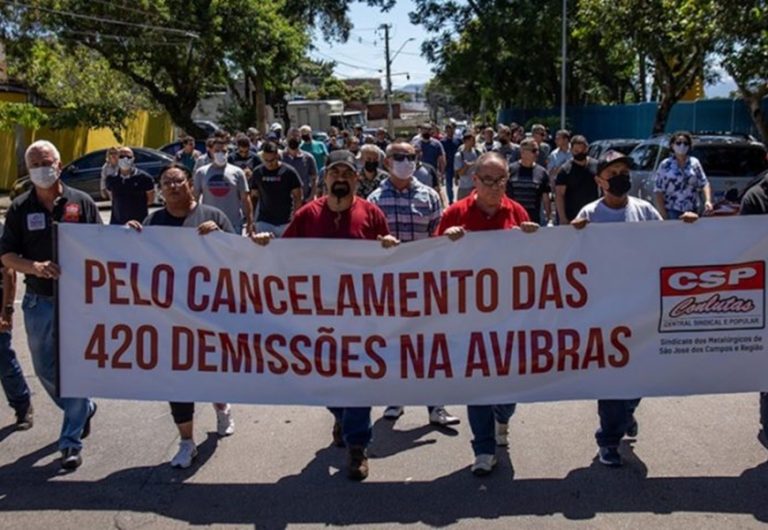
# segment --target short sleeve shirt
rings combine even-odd
[[[549,177],[545,168],[537,164],[527,168],[518,162],[510,165],[510,178],[507,183],[506,192],[508,197],[517,201],[525,208],[532,222],[540,224],[540,215],[541,203],[543,195],[551,191],[549,181]]]
[[[302,142],[300,146],[300,150],[310,153],[315,159],[316,167],[324,167],[325,165],[328,154],[328,149],[324,143],[320,141],[312,140],[309,142]]]
[[[302,182],[303,192],[303,196],[305,201],[310,199],[312,188],[312,179],[317,177],[317,166],[316,159],[310,153],[300,150],[297,156],[293,156],[287,150],[282,152],[282,162],[292,167],[298,174]]]
[[[467,197],[454,203],[445,210],[435,235],[442,235],[449,228],[453,226],[459,226],[469,231],[478,231],[508,229],[520,226],[521,222],[526,222],[530,220],[526,211],[519,203],[504,196],[499,209],[491,216],[485,213],[476,203],[476,191]]]
[[[384,213],[387,219],[387,223],[394,236],[402,242],[407,242],[425,239],[434,234],[440,219],[442,209],[439,195],[435,190],[412,178],[408,186],[400,191],[392,183],[390,179],[385,180],[380,187],[368,197],[368,201],[378,206]]]
[[[292,221],[283,234],[284,238],[316,238],[376,240],[380,236],[389,235],[389,230],[384,213],[375,205],[356,196],[350,208],[342,212],[334,212],[327,205],[328,197],[321,197],[305,205],[296,212]]]
[[[617,209],[608,207],[602,199],[597,200],[585,206],[577,215],[576,219],[586,219],[591,222],[636,222],[662,220],[661,216],[655,208],[647,201],[630,196],[628,196],[628,201],[625,207]]]
[[[302,182],[297,172],[289,164],[281,163],[276,170],[271,170],[262,165],[256,168],[251,179],[251,185],[253,189],[258,190],[259,196],[259,210],[257,221],[261,221],[275,225],[283,225],[289,223],[293,206],[292,190],[302,189]]]
[[[112,208],[110,224],[124,224],[131,220],[141,221],[148,215],[147,193],[154,191],[154,182],[151,176],[143,171],[135,169],[131,175],[125,178],[120,174],[107,176],[106,189],[112,193]]]
[[[458,150],[454,158],[454,168],[456,172],[464,167],[465,163],[469,162],[470,163],[476,162],[480,155],[480,151],[474,148],[470,151],[467,151],[462,148]],[[470,189],[474,187],[473,181],[473,177],[475,170],[474,166],[467,170],[459,179],[459,189]]]
[[[569,221],[574,219],[582,207],[599,198],[599,190],[595,180],[595,176],[597,172],[597,160],[588,157],[587,163],[583,165],[570,161],[565,163],[557,175],[555,183],[556,187],[565,186],[565,195],[564,199],[566,214]]]
[[[5,229],[0,240],[0,256],[10,252],[32,261],[45,261],[52,260],[54,255],[53,240],[53,221],[73,223],[102,224],[98,209],[93,200],[86,194],[62,184],[63,190],[59,200],[52,212],[48,211],[38,199],[34,188],[18,197],[12,203],[6,215]],[[25,281],[28,292],[45,296],[53,296],[53,281],[26,274]]]
[[[697,212],[699,204],[699,191],[705,187],[708,181],[703,169],[698,159],[694,157],[688,157],[683,167],[679,166],[676,157],[672,156],[662,161],[656,173],[654,191],[663,193],[666,210],[675,210],[681,212]]]
[[[202,167],[195,172],[194,179],[194,188],[198,193],[202,193],[202,201],[206,204],[219,209],[225,213],[233,226],[240,227],[242,223],[242,195],[248,193],[249,187],[244,172],[237,166],[228,163],[222,167],[212,163]]]
[[[358,182],[356,193],[360,198],[366,199],[377,189],[378,189],[383,182],[389,178],[389,174],[386,172],[381,170],[377,170],[375,175],[371,178],[367,177],[361,172]]]
[[[434,138],[431,138],[427,141],[420,137],[416,146],[421,152],[421,159],[422,163],[428,164],[436,168],[438,167],[438,160],[441,156],[445,156],[445,152],[442,143],[438,140]]]
[[[240,155],[239,151],[235,151],[228,156],[228,163],[238,167],[245,172],[245,170],[251,170],[251,171],[263,163],[256,152],[249,150],[249,153],[245,156]]]
[[[213,221],[222,231],[230,233],[236,233],[226,214],[217,208],[207,205],[198,203],[185,217],[177,217],[170,214],[166,208],[156,211],[151,214],[144,220],[143,224],[147,226],[176,226],[188,228],[196,228],[205,221]]]

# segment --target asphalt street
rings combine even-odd
[[[331,446],[332,416],[320,407],[233,405],[237,433],[221,440],[215,433],[215,415],[209,403],[197,406],[195,436],[201,453],[191,469],[175,470],[168,465],[179,441],[166,403],[100,400],[91,435],[85,442],[83,466],[71,474],[60,471],[56,444],[62,416],[34,377],[20,311],[16,312],[13,342],[34,393],[35,425],[31,431],[14,432],[12,410],[3,404],[0,413],[0,528],[172,528],[194,526],[271,529],[339,526],[381,528],[420,527],[503,528],[679,528],[716,529],[757,528],[768,522],[768,447],[759,437],[757,394],[723,395],[645,399],[638,410],[639,436],[621,446],[627,464],[621,469],[607,469],[594,460],[596,450],[593,434],[597,424],[596,404],[589,401],[521,404],[511,422],[509,451],[499,451],[500,463],[490,477],[475,478],[468,469],[473,460],[465,408],[457,405],[447,407],[463,419],[457,429],[429,427],[425,407],[409,407],[397,423],[381,419],[382,408],[374,408],[375,438],[371,448],[371,476],[363,483],[350,482],[345,475],[346,451]]]

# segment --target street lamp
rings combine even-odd
[[[388,133],[392,139],[394,136],[394,130],[393,117],[391,67],[393,61],[402,50],[407,43],[416,40],[415,38],[410,38],[405,41],[391,58],[389,52],[389,30],[391,26],[387,24],[382,24],[380,27],[385,31],[385,50],[386,72],[386,79],[387,87],[386,92],[387,114],[387,123]]]

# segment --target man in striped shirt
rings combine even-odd
[[[368,196],[368,201],[376,205],[384,212],[391,234],[403,243],[425,239],[433,235],[439,223],[442,211],[440,196],[435,190],[414,178],[417,157],[415,147],[410,143],[400,140],[388,145],[385,163],[390,175],[381,185]],[[428,406],[430,424],[443,426],[459,424],[459,418],[449,414],[443,406]],[[388,406],[384,413],[384,418],[395,420],[404,413],[404,406]]]

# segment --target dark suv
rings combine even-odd
[[[693,138],[693,147],[690,154],[699,160],[711,185],[713,202],[719,202],[730,190],[733,197],[736,192],[740,197],[757,176],[768,167],[768,156],[765,146],[749,135],[694,133]],[[652,136],[638,145],[629,155],[633,160],[631,194],[649,201],[655,205],[653,191],[656,171],[661,161],[670,156],[670,134]]]

